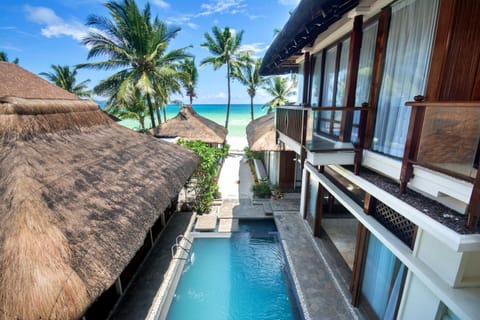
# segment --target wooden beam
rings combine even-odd
[[[468,210],[468,217],[467,226],[471,229],[475,230],[477,228],[479,220],[480,220],[480,170],[477,170],[477,173],[469,203]]]
[[[363,16],[359,15],[354,18],[354,24],[350,39],[349,55],[345,88],[345,95],[343,104],[348,107],[354,107],[355,105],[357,81],[362,40],[362,34]],[[339,140],[345,142],[350,142],[353,122],[353,111],[342,112],[341,128]]]
[[[364,203],[364,212],[368,215],[372,215],[375,210],[377,201],[375,197],[368,193],[365,194]]]
[[[308,105],[309,101],[310,81],[310,73],[311,69],[310,62],[310,56],[309,52],[305,52],[304,54],[304,58],[303,79],[303,84],[302,101],[302,105]]]
[[[373,138],[374,128],[376,115],[376,111],[378,102],[381,83],[383,73],[384,63],[386,51],[385,51],[387,40],[391,11],[391,7],[383,8],[379,18],[375,52],[374,57],[374,63],[372,73],[372,83],[369,98],[369,105],[372,109],[368,114],[365,136],[365,148],[370,148]]]
[[[352,295],[352,302],[353,306],[357,307],[359,305],[361,293],[361,284],[363,268],[367,246],[367,241],[368,231],[365,226],[362,225],[362,223],[358,222],[357,233],[354,262],[352,272],[352,277],[350,285],[350,291]]]
[[[305,184],[306,188],[305,193],[305,198],[303,215],[303,219],[305,219],[307,218],[309,202],[310,198],[310,186],[309,188],[310,180],[310,172],[308,171],[306,171],[306,179]]]
[[[323,213],[323,209],[324,187],[318,181],[318,190],[316,200],[315,217],[314,232],[314,236],[316,237],[320,237],[321,235],[321,228]]]

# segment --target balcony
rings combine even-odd
[[[414,102],[407,102],[406,105],[412,108],[409,128],[404,155],[400,179],[400,187],[402,192],[406,190],[407,184],[414,175],[415,171],[424,168],[458,179],[474,184],[467,211],[469,219],[468,225],[473,228],[477,225],[480,215],[480,177],[478,172],[480,138],[480,101],[425,101],[422,96],[417,96]]]
[[[315,107],[287,106],[277,107],[276,114],[276,128],[281,140],[312,164],[317,165],[339,164],[348,165],[355,164],[356,168],[360,165],[364,142],[365,127],[368,109],[366,103],[360,107]]]

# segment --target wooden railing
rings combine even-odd
[[[426,109],[443,108],[451,108],[452,110],[460,108],[480,108],[480,101],[425,101],[424,96],[416,96],[413,102],[408,102],[404,105],[412,107],[408,132],[405,147],[400,178],[400,190],[402,193],[406,191],[407,185],[413,174],[413,165],[416,164],[441,172],[454,177],[469,181],[473,183],[473,189],[468,207],[468,217],[467,226],[475,229],[480,218],[480,171],[478,169],[475,177],[465,176],[454,171],[443,168],[436,167],[429,163],[424,161],[418,161],[419,151],[425,119]],[[455,148],[454,144],[448,151],[443,144],[444,152],[450,153]],[[462,137],[463,132],[455,132],[458,136]],[[468,115],[465,115],[465,120],[468,120]],[[476,144],[473,148],[479,148]],[[462,141],[456,141],[458,144]]]
[[[306,141],[313,137],[307,137],[307,132],[313,133],[314,129],[308,126],[309,113],[330,111],[334,112],[338,111],[347,114],[347,113],[360,112],[360,117],[358,127],[358,140],[354,143],[355,159],[355,173],[358,174],[362,159],[365,137],[365,132],[368,110],[368,104],[364,103],[361,107],[321,107],[299,106],[281,106],[276,108],[276,119],[275,123],[277,131],[285,135],[301,145],[302,153],[301,157],[303,163],[305,155],[306,145]],[[352,128],[353,117],[349,116],[350,123],[346,123],[337,141],[350,142],[350,135]],[[348,137],[348,141],[344,141],[341,137]],[[346,130],[349,130],[348,134],[344,134]]]

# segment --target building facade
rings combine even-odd
[[[280,141],[298,154],[303,168],[301,213],[317,237],[327,236],[326,220],[347,219],[354,227],[354,236],[349,248],[336,247],[340,251],[351,251],[350,258],[345,258],[351,272],[350,288],[352,304],[363,308],[374,319],[445,319],[449,318],[476,319],[480,313],[480,236],[478,224],[480,213],[480,177],[478,173],[480,122],[480,20],[480,5],[479,1],[427,0],[306,1],[302,0],[267,52],[261,70],[263,76],[298,70],[300,94],[296,106],[279,107],[276,112],[276,128]]]

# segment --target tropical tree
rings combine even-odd
[[[264,81],[259,72],[262,61],[261,59],[256,59],[242,67],[234,69],[233,75],[237,79],[245,86],[247,87],[247,92],[250,97],[251,113],[251,120],[254,120],[254,112],[253,101],[256,94],[257,88],[261,86]]]
[[[146,132],[145,119],[148,115],[148,109],[145,97],[137,90],[133,96],[126,101],[124,100],[112,99],[111,103],[109,103],[105,109],[108,113],[115,115],[122,119],[133,119],[137,120],[140,124],[140,128],[141,132]]]
[[[234,33],[227,27],[222,30],[215,25],[212,29],[213,36],[207,32],[204,34],[205,42],[201,44],[201,46],[208,49],[213,56],[205,58],[201,62],[200,66],[211,64],[216,71],[224,65],[227,67],[227,100],[227,110],[225,127],[228,128],[231,96],[230,87],[230,81],[232,73],[232,69],[236,68],[248,61],[245,54],[239,51],[243,35],[243,30],[236,34]]]
[[[184,47],[167,52],[168,43],[181,31],[179,27],[170,27],[156,17],[152,20],[150,6],[147,2],[142,12],[133,0],[109,1],[104,6],[109,10],[110,18],[94,15],[88,16],[87,25],[94,27],[97,31],[91,31],[83,40],[83,44],[90,48],[87,59],[103,56],[108,60],[85,63],[79,66],[105,70],[122,69],[102,81],[93,89],[96,94],[116,97],[116,99],[128,101],[128,96],[135,95],[137,91],[146,98],[153,128],[155,127],[154,110],[153,102],[158,107],[163,101],[167,101],[168,93],[180,92],[181,86],[180,80],[181,75],[176,66],[177,62],[189,57]]]
[[[190,97],[190,105],[192,105],[194,96],[196,97],[195,87],[197,86],[199,73],[195,64],[195,59],[193,58],[191,59],[186,59],[179,65],[180,71],[184,73],[185,79],[183,85],[186,91],[186,95]]]
[[[19,62],[19,58],[17,57],[11,61],[9,61],[7,53],[3,52],[5,51],[0,51],[0,61],[7,62],[12,62],[10,63],[18,64]]]
[[[91,97],[91,91],[89,90],[87,85],[90,81],[88,79],[76,84],[77,68],[70,69],[70,66],[51,65],[53,72],[42,72],[39,74],[45,77],[45,78],[59,87],[64,89],[78,96],[83,97]]]
[[[267,110],[267,114],[268,113],[272,112],[276,106],[280,106],[284,105],[288,102],[288,98],[294,93],[294,87],[290,81],[286,78],[275,76],[277,77],[272,77],[267,80],[263,88],[274,98],[266,103],[262,108],[262,110]]]

